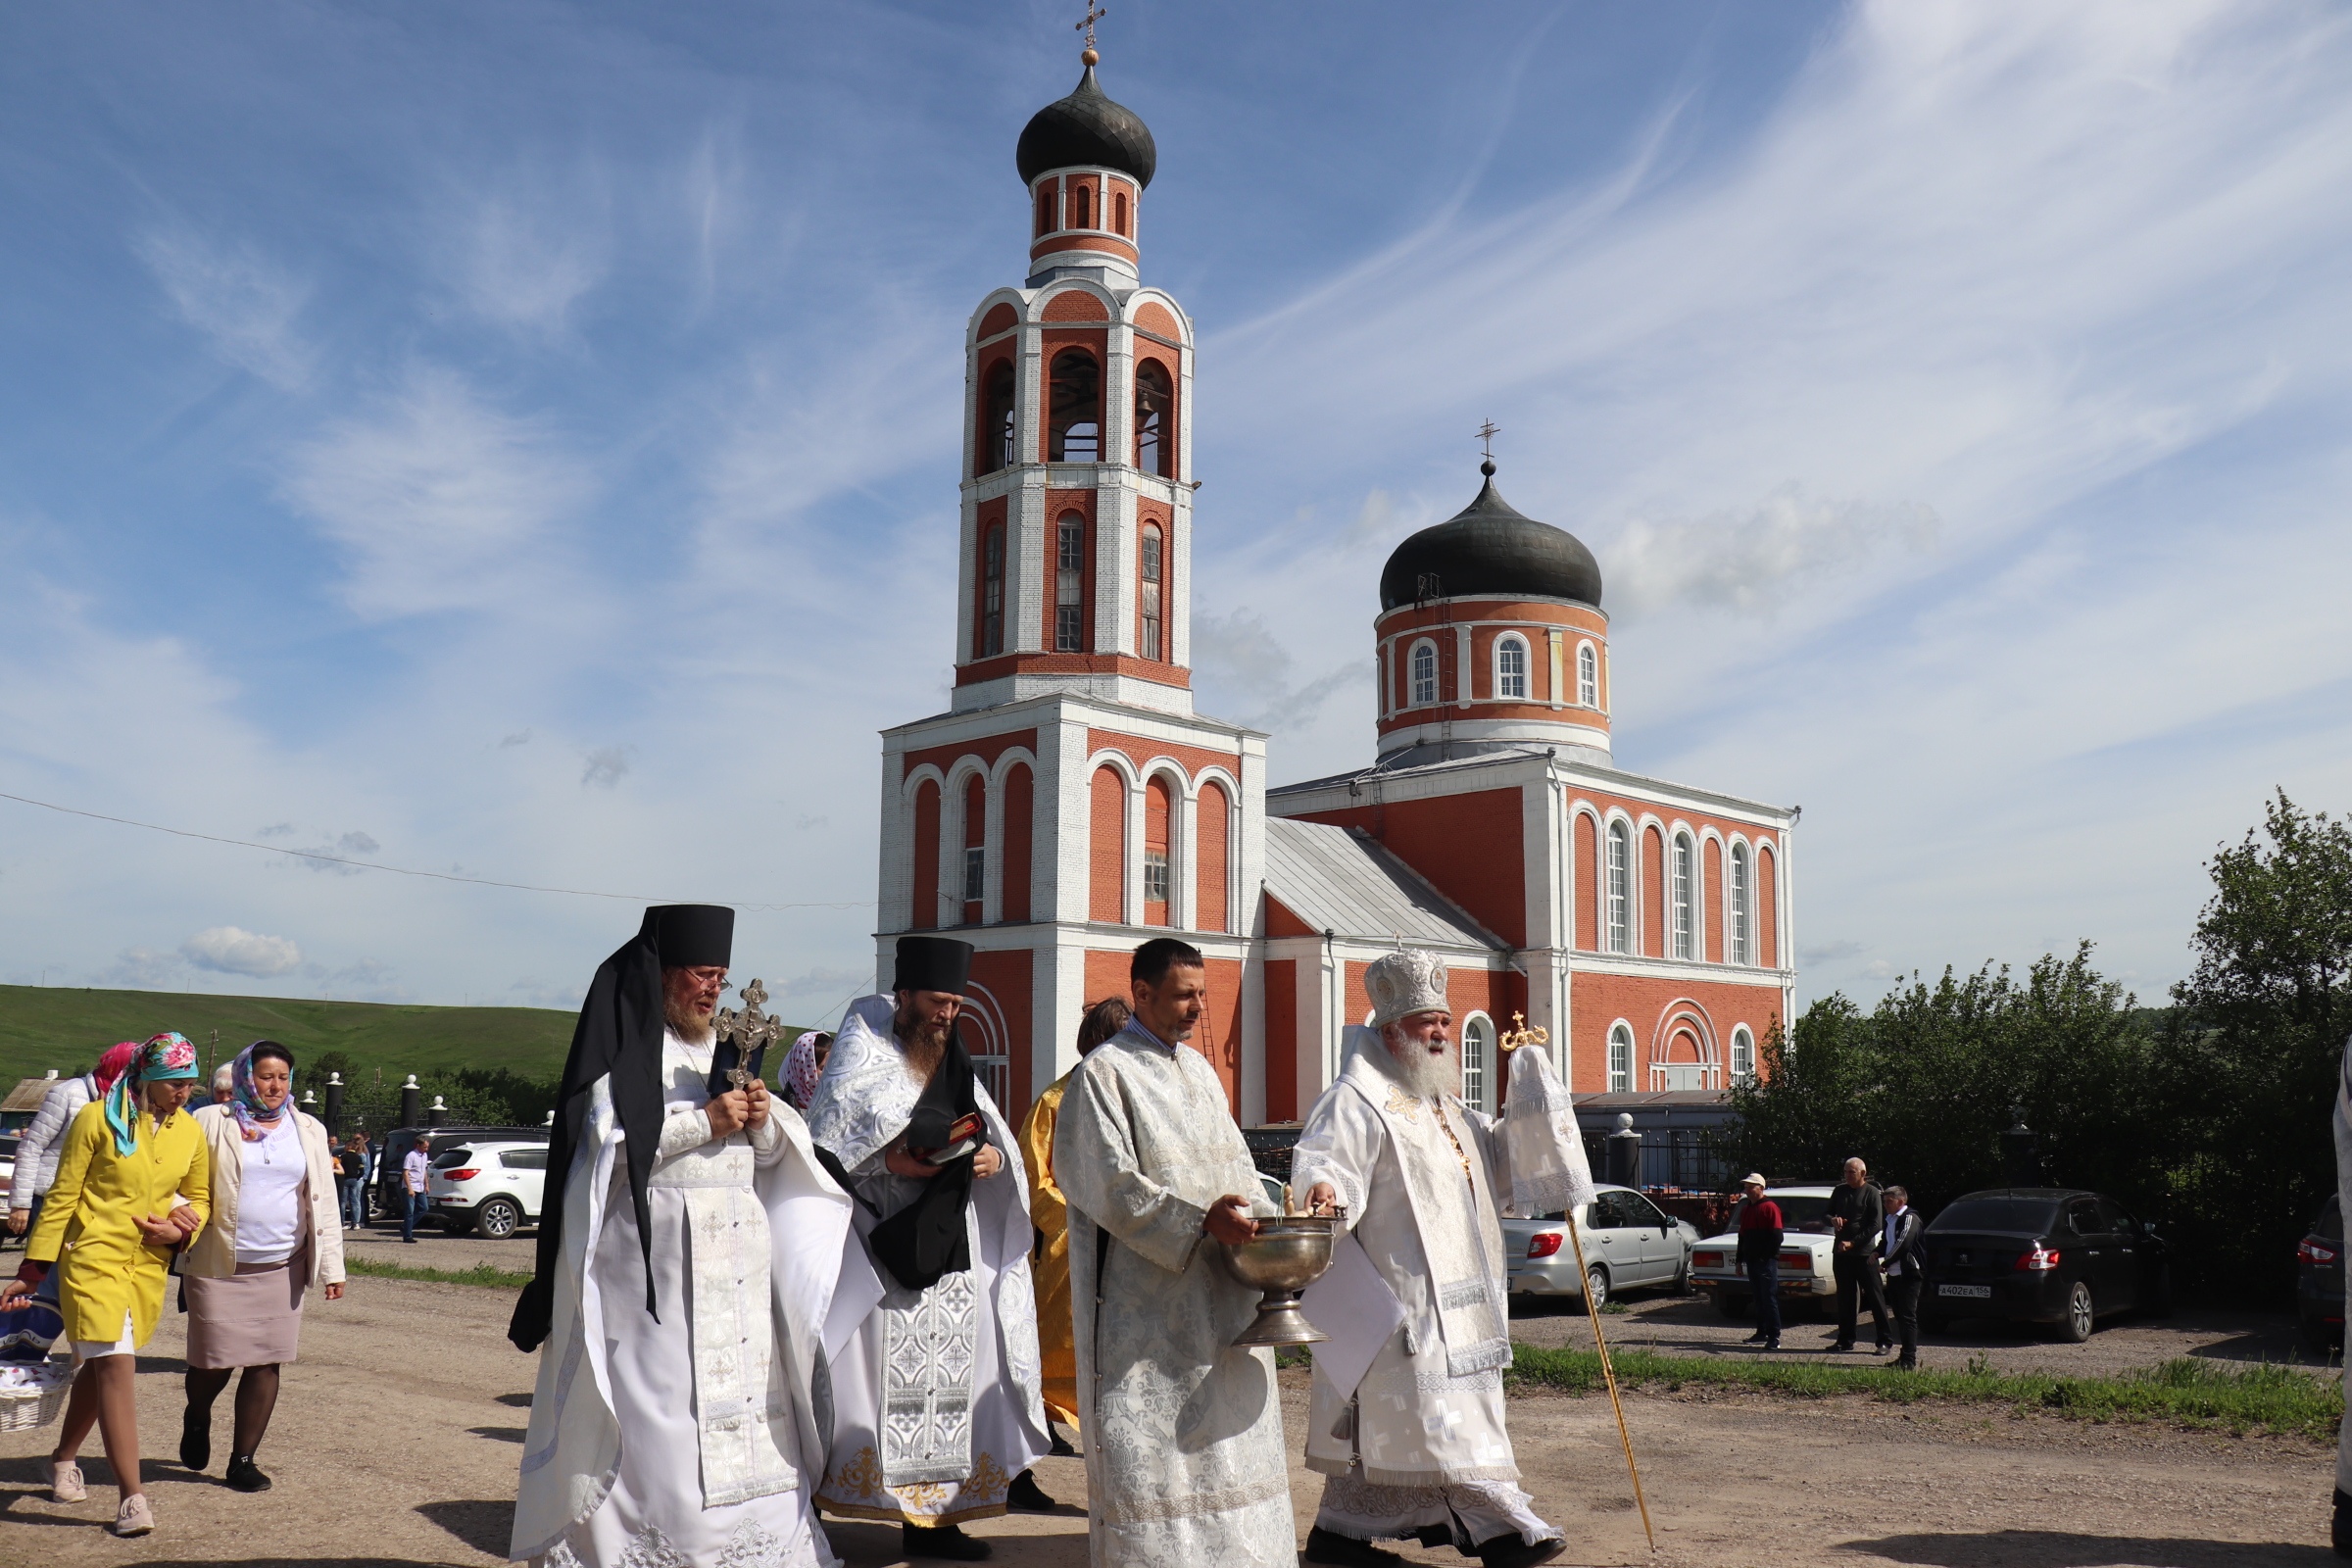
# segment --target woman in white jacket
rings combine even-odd
[[[328,1300],[342,1297],[345,1277],[338,1191],[327,1130],[291,1103],[292,1053],[273,1041],[257,1041],[233,1060],[231,1099],[196,1112],[212,1160],[212,1219],[190,1247],[182,1265],[188,1307],[186,1397],[179,1458],[188,1469],[203,1470],[211,1459],[211,1407],[239,1367],[232,1444],[224,1480],[238,1491],[259,1492],[272,1485],[253,1460],[275,1406],[282,1363],[296,1361],[302,1306],[310,1286],[322,1283]]]

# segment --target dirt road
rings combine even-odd
[[[1638,1394],[1628,1403],[1667,1568],[1894,1563],[1959,1568],[2215,1568],[2324,1563],[2332,1454],[2303,1442],[2228,1440],[2139,1427],[2094,1427],[1955,1407],[1897,1409],[1856,1400],[1795,1404],[1747,1396],[1680,1398]],[[534,1364],[505,1345],[506,1292],[361,1278],[342,1303],[312,1302],[301,1364],[291,1367],[263,1463],[279,1481],[272,1493],[247,1497],[174,1464],[183,1320],[168,1312],[139,1378],[148,1489],[161,1528],[144,1542],[116,1542],[103,1528],[116,1499],[95,1443],[84,1458],[93,1495],[74,1507],[47,1502],[40,1461],[55,1432],[0,1434],[0,1564],[232,1562],[340,1568],[395,1563],[494,1565],[503,1553]],[[1530,1491],[1571,1541],[1570,1564],[1647,1563],[1605,1398],[1534,1397],[1514,1401],[1513,1430]],[[1086,1520],[1072,1506],[1056,1517],[1009,1517],[981,1525],[1006,1568],[1080,1568]],[[895,1530],[845,1522],[828,1526],[843,1556],[860,1568],[897,1562]],[[1083,1464],[1050,1459],[1038,1467],[1045,1490],[1072,1505],[1084,1503]],[[1319,1494],[1320,1478],[1293,1469],[1301,1540]],[[1298,1452],[1305,1378],[1286,1373],[1286,1407]],[[1460,1564],[1453,1552],[1411,1549],[1413,1562]],[[225,1449],[225,1407],[215,1449]]]

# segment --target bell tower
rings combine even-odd
[[[1077,87],[1031,118],[1014,150],[1024,193],[1017,215],[1028,248],[1022,282],[987,293],[967,323],[955,688],[949,711],[885,731],[877,941],[884,974],[897,933],[951,929],[976,947],[964,1040],[1002,1105],[1013,1116],[1075,1060],[1071,1037],[1086,1003],[1126,993],[1129,955],[1152,935],[1181,934],[1207,955],[1212,998],[1203,1046],[1244,1115],[1263,1097],[1257,967],[1247,963],[1263,856],[1264,736],[1194,712],[1190,683],[1193,324],[1173,296],[1142,282],[1142,200],[1156,172],[1156,146],[1142,118],[1103,93],[1090,38]]]

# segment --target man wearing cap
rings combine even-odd
[[[1381,1565],[1403,1561],[1374,1541],[1411,1537],[1426,1545],[1450,1544],[1493,1568],[1522,1568],[1557,1557],[1565,1542],[1531,1508],[1505,1426],[1502,1372],[1511,1362],[1498,1193],[1510,1192],[1510,1161],[1496,1123],[1463,1104],[1443,958],[1400,951],[1367,966],[1365,987],[1374,1005],[1374,1028],[1350,1028],[1344,1070],[1310,1109],[1294,1156],[1294,1178],[1316,1212],[1344,1203],[1350,1235],[1336,1250],[1331,1282],[1361,1278],[1355,1297],[1385,1295],[1396,1309],[1380,1314],[1348,1310],[1344,1329],[1316,1349],[1304,1462],[1327,1477],[1323,1501],[1302,1557],[1312,1564]]]
[[[1089,1484],[1090,1562],[1097,1568],[1292,1568],[1298,1558],[1281,1412],[1270,1350],[1232,1346],[1254,1320],[1261,1293],[1236,1281],[1215,1246],[1252,1240],[1258,1216],[1271,1212],[1215,1067],[1188,1043],[1206,1007],[1203,955],[1179,939],[1161,938],[1140,946],[1131,961],[1132,1021],[1086,1056],[1067,1078],[1054,1133],[1054,1171],[1067,1200],[1079,1400]]]
[[[1745,1343],[1759,1345],[1768,1351],[1781,1349],[1782,1318],[1780,1307],[1778,1258],[1785,1239],[1784,1216],[1777,1203],[1766,1196],[1766,1179],[1759,1173],[1749,1173],[1742,1181],[1743,1198],[1739,1216],[1737,1261],[1747,1279],[1757,1327]]]
[[[898,939],[893,992],[853,1003],[836,1036],[807,1114],[810,1134],[844,1168],[860,1208],[856,1222],[882,1282],[880,1298],[830,1363],[835,1431],[820,1504],[838,1516],[901,1523],[906,1555],[981,1561],[991,1548],[959,1528],[968,1520],[1053,1507],[1027,1470],[1051,1446],[1040,1395],[1039,1347],[1028,1256],[1032,1233],[1016,1140],[971,1064],[956,1028],[974,950],[957,939],[910,936]]]
[[[510,1557],[560,1567],[739,1562],[800,1567],[832,1561],[811,1509],[825,1455],[812,1378],[822,1358],[822,1330],[844,1261],[853,1201],[825,1172],[798,1115],[769,1098],[756,1074],[743,1083],[713,1070],[712,1014],[730,964],[733,910],[705,905],[649,908],[638,934],[599,967],[582,1007],[560,1090],[533,1282],[519,1298],[509,1336],[526,1352],[544,1347],[525,1439]]]

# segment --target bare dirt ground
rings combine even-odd
[[[2145,1426],[2101,1427],[1955,1406],[1894,1408],[1858,1399],[1800,1402],[1720,1392],[1711,1396],[1629,1396],[1627,1409],[1661,1547],[1655,1560],[1646,1551],[1605,1397],[1526,1396],[1513,1402],[1514,1435],[1531,1493],[1571,1543],[1564,1563],[1690,1565],[1915,1564],[1942,1568],[2207,1568],[2325,1563],[2332,1453],[2307,1442],[2225,1439]],[[248,1497],[175,1462],[184,1320],[171,1312],[139,1364],[146,1485],[160,1527],[145,1541],[118,1542],[105,1531],[116,1496],[94,1440],[83,1460],[92,1497],[70,1507],[47,1501],[42,1462],[55,1431],[0,1434],[0,1564],[234,1563],[348,1568],[394,1563],[494,1565],[504,1551],[534,1364],[505,1344],[508,1292],[361,1278],[343,1302],[312,1301],[300,1364],[291,1367],[263,1460],[277,1489]],[[1078,1568],[1085,1561],[1083,1463],[1049,1459],[1038,1466],[1041,1484],[1067,1506],[1054,1517],[1007,1517],[978,1525],[1008,1568]],[[828,1527],[841,1553],[858,1568],[898,1563],[895,1529],[838,1522]],[[1321,1482],[1294,1464],[1293,1489],[1302,1541]],[[1304,1375],[1283,1374],[1295,1455],[1305,1402]],[[1406,1549],[1415,1563],[1462,1563],[1450,1550]],[[1585,1343],[1581,1318],[1551,1318],[1569,1343]],[[219,1412],[215,1454],[225,1456],[226,1405]]]

